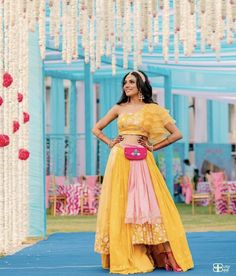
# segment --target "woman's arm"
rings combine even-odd
[[[175,124],[171,123],[167,123],[165,126],[165,127],[170,133],[170,135],[164,140],[157,144],[153,145],[153,151],[158,150],[167,146],[177,141],[178,140],[182,139],[182,135],[180,131],[176,126]]]
[[[112,107],[105,116],[96,123],[92,130],[92,133],[99,139],[105,143],[111,148],[112,147],[117,143],[119,143],[122,139],[119,135],[116,139],[112,140],[103,134],[102,130],[111,122],[118,117],[118,111],[119,107],[120,106],[116,105]]]
[[[167,146],[170,144],[171,144],[182,138],[182,135],[178,128],[177,128],[175,124],[169,122],[164,126],[170,133],[170,134],[167,138],[160,142],[154,145],[151,145],[147,144],[147,138],[141,138],[139,139],[139,143],[144,146],[150,151],[153,151],[158,150]]]

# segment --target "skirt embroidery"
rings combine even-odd
[[[140,224],[133,224],[132,227],[132,244],[139,244],[154,245],[166,242],[168,241],[166,234],[166,232],[162,223],[158,224],[151,224],[145,223],[145,224],[138,225]]]
[[[132,244],[140,244],[151,245],[155,245],[166,242],[168,241],[167,237],[166,232],[162,223],[158,224],[150,224],[147,223],[143,224],[133,224],[131,225],[132,229],[131,232]],[[109,254],[109,235],[107,234],[102,235],[102,234],[97,232],[96,234],[95,251],[100,253],[103,254]]]

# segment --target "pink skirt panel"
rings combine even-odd
[[[151,178],[147,164],[145,159],[141,160],[130,160],[130,168],[128,186],[128,200],[125,219],[125,223],[140,224],[148,223],[151,224],[161,223],[161,215],[156,196],[155,195]]]

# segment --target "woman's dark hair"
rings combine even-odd
[[[124,89],[125,80],[128,75],[130,74],[134,76],[135,76],[136,80],[137,87],[139,91],[141,91],[142,94],[144,98],[143,101],[145,103],[155,103],[152,98],[152,88],[150,84],[147,76],[144,72],[139,70],[137,73],[137,71],[133,71],[125,75],[122,81],[122,88],[123,92],[121,97],[117,104],[120,105],[120,104],[128,102],[128,96],[126,96]],[[143,74],[145,78],[145,83],[142,79],[138,72],[142,73]]]

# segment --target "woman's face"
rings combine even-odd
[[[125,79],[123,88],[127,97],[131,97],[137,95],[138,95],[139,92],[137,86],[136,81],[136,77],[134,75],[130,74],[125,78]]]

